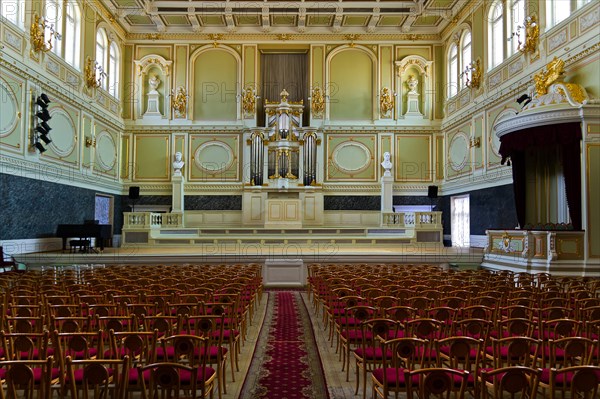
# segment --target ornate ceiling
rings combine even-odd
[[[268,33],[281,35],[300,34],[346,34],[350,35],[371,34],[439,34],[470,0],[427,0],[393,1],[383,0],[373,1],[349,0],[327,1],[279,0],[254,1],[250,0],[223,1],[215,0],[100,0],[109,11],[114,19],[129,35],[142,34],[191,34],[195,33],[216,34],[247,34],[251,35]]]

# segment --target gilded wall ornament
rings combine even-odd
[[[380,100],[380,110],[381,116],[385,117],[389,116],[390,111],[392,111],[394,107],[394,96],[395,94],[391,92],[389,88],[385,87],[381,89]]]
[[[187,99],[190,96],[186,92],[185,88],[183,86],[179,86],[176,92],[171,92],[171,105],[175,112],[177,117],[186,117]]]
[[[311,109],[313,118],[317,118],[322,116],[325,109],[325,100],[322,89],[316,85],[312,90],[311,97]]]

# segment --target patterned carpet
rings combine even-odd
[[[325,380],[308,312],[299,292],[289,291],[268,291],[268,300],[265,320],[260,333],[253,358],[245,381],[241,391],[239,399],[256,399],[260,398],[279,399],[328,399],[329,395],[326,387]]]

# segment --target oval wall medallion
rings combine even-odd
[[[194,153],[194,164],[200,169],[210,174],[213,174],[226,171],[230,168],[235,160],[235,156],[230,146],[223,142],[219,141],[211,141],[201,144]]]
[[[61,108],[55,108],[49,111],[52,119],[48,122],[52,129],[48,135],[52,141],[49,146],[55,153],[61,157],[67,157],[72,153],[76,146],[77,141],[76,136],[75,124],[65,110]]]
[[[462,170],[466,165],[468,160],[469,152],[469,140],[466,134],[462,132],[458,132],[452,139],[450,143],[448,151],[449,165],[453,170],[458,172]]]
[[[2,117],[0,117],[0,137],[5,137],[12,133],[18,122],[18,110],[19,112],[18,103],[14,94],[8,85],[2,80],[0,80],[0,98],[2,102]]]
[[[340,144],[334,149],[332,157],[333,163],[340,171],[351,174],[357,174],[367,169],[371,165],[372,157],[369,148],[362,143],[354,141],[349,141]]]
[[[103,131],[96,136],[96,155],[97,163],[103,171],[107,171],[111,170],[114,166],[116,162],[117,156],[117,150],[116,145],[112,136],[109,132]]]

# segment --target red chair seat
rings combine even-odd
[[[470,349],[469,354],[469,358],[472,359],[476,359],[477,357],[478,352],[477,348],[472,348],[474,349]],[[440,352],[445,355],[449,356],[450,354],[450,347],[448,346],[444,346],[440,348]]]
[[[211,367],[198,367],[197,377],[198,381],[205,381],[211,378],[217,372]],[[189,384],[191,380],[191,373],[186,370],[180,370],[180,379],[182,384]]]
[[[367,347],[364,351],[363,348],[356,348],[355,352],[360,358],[370,360],[379,360],[383,359],[383,350],[379,347],[375,348],[371,347]],[[391,350],[386,351],[386,357],[392,358],[393,354]]]
[[[406,386],[406,382],[404,373],[405,369],[387,368],[384,370],[382,367],[377,369],[373,370],[372,374],[375,379],[379,383],[383,384],[384,380],[384,372],[389,387],[401,387]],[[411,381],[415,384],[419,383],[419,375],[414,375]]]
[[[85,353],[84,351],[78,351],[68,350],[65,352],[65,356],[70,356],[75,360],[81,360],[86,358]],[[96,348],[91,348],[88,350],[88,354],[87,358],[97,357],[98,352]]]
[[[137,368],[131,368],[129,371],[129,385],[137,386],[138,384],[139,377],[139,373]],[[144,370],[143,373],[143,378],[145,382],[146,382],[150,381],[151,371],[152,370]]]
[[[163,347],[160,347],[156,348],[156,356],[157,360],[162,360],[166,358],[170,359],[174,358],[175,350],[176,349],[172,346],[168,346],[166,349],[166,357],[165,355],[165,351]]]
[[[342,337],[351,342],[355,342],[362,341],[363,337],[363,334],[361,330],[346,330],[341,333]],[[368,331],[366,331],[364,335],[364,338],[368,340],[372,339],[372,333]]]
[[[223,347],[214,346],[210,346],[208,352],[209,358],[212,359],[217,359],[220,351],[221,356],[225,356],[227,353],[227,348]],[[194,352],[196,357],[200,357],[204,356],[204,349],[203,347],[201,348],[196,348]]]
[[[33,372],[34,380],[36,384],[40,382],[42,379],[42,373],[43,369],[41,368],[33,368],[32,370]],[[51,378],[52,380],[57,379],[60,375],[60,369],[56,368],[52,368],[51,373]]]

